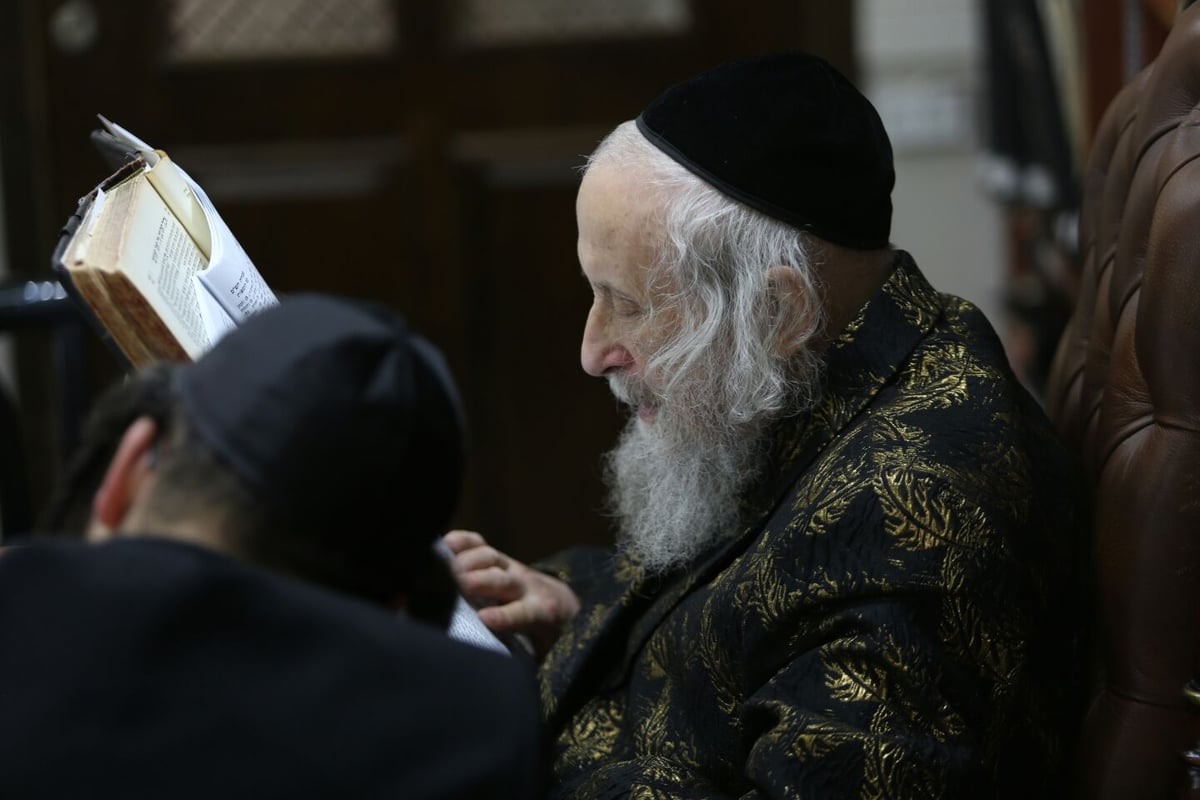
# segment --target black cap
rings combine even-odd
[[[772,217],[844,246],[865,249],[886,247],[889,242],[894,174],[891,145],[874,106],[841,74],[821,58],[798,52],[786,52],[726,63],[672,87],[645,108],[637,120],[638,130],[667,155],[725,194]]]
[[[388,531],[427,543],[445,530],[457,501],[463,466],[463,433],[457,394],[440,354],[428,342],[410,331],[401,317],[381,307],[317,295],[299,295],[253,317],[222,339],[213,350],[179,371],[177,392],[194,433],[280,518],[302,520],[306,526],[329,524],[346,533],[347,538]]]

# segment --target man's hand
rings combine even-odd
[[[579,600],[569,586],[557,579],[536,571],[489,546],[479,533],[457,530],[445,535],[444,541],[454,555],[451,566],[461,592],[470,602],[478,607],[479,618],[492,631],[503,634],[515,633],[527,636],[533,645],[535,657],[540,661],[558,638],[564,625],[579,612]]]

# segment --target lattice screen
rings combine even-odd
[[[620,38],[639,35],[680,33],[687,30],[693,20],[688,0],[451,0],[453,28],[452,38],[459,44],[481,46],[603,38]]]
[[[396,0],[169,0],[169,59],[188,62],[386,55],[399,47]],[[689,0],[428,0],[446,3],[449,40],[460,46],[480,47],[682,33],[692,25],[692,15]]]
[[[170,0],[168,54],[172,60],[185,62],[230,60],[361,56],[384,55],[396,47],[397,25],[394,0]]]

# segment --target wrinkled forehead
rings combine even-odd
[[[597,165],[585,175],[577,196],[578,256],[585,275],[593,285],[608,284],[619,290],[643,297],[655,288],[651,283],[653,269],[664,241],[662,218],[655,193],[648,190],[647,184],[631,171],[608,165]]]
[[[636,235],[646,236],[662,226],[662,193],[638,171],[610,162],[594,165],[585,173],[578,192],[576,202],[577,218],[582,228],[585,224],[589,227],[589,233],[599,239],[618,236],[624,238]]]

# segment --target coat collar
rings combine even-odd
[[[822,399],[812,411],[780,420],[769,436],[771,453],[765,479],[746,496],[746,523],[738,536],[715,547],[687,570],[672,576],[646,577],[624,558],[618,557],[615,576],[577,616],[543,666],[542,691],[545,714],[552,730],[556,730],[597,686],[610,688],[624,681],[639,651],[661,621],[686,595],[724,570],[757,536],[791,488],[828,444],[860,415],[939,320],[944,301],[922,275],[908,252],[897,251],[890,276],[835,340],[826,355]],[[620,654],[615,666],[603,653]]]

